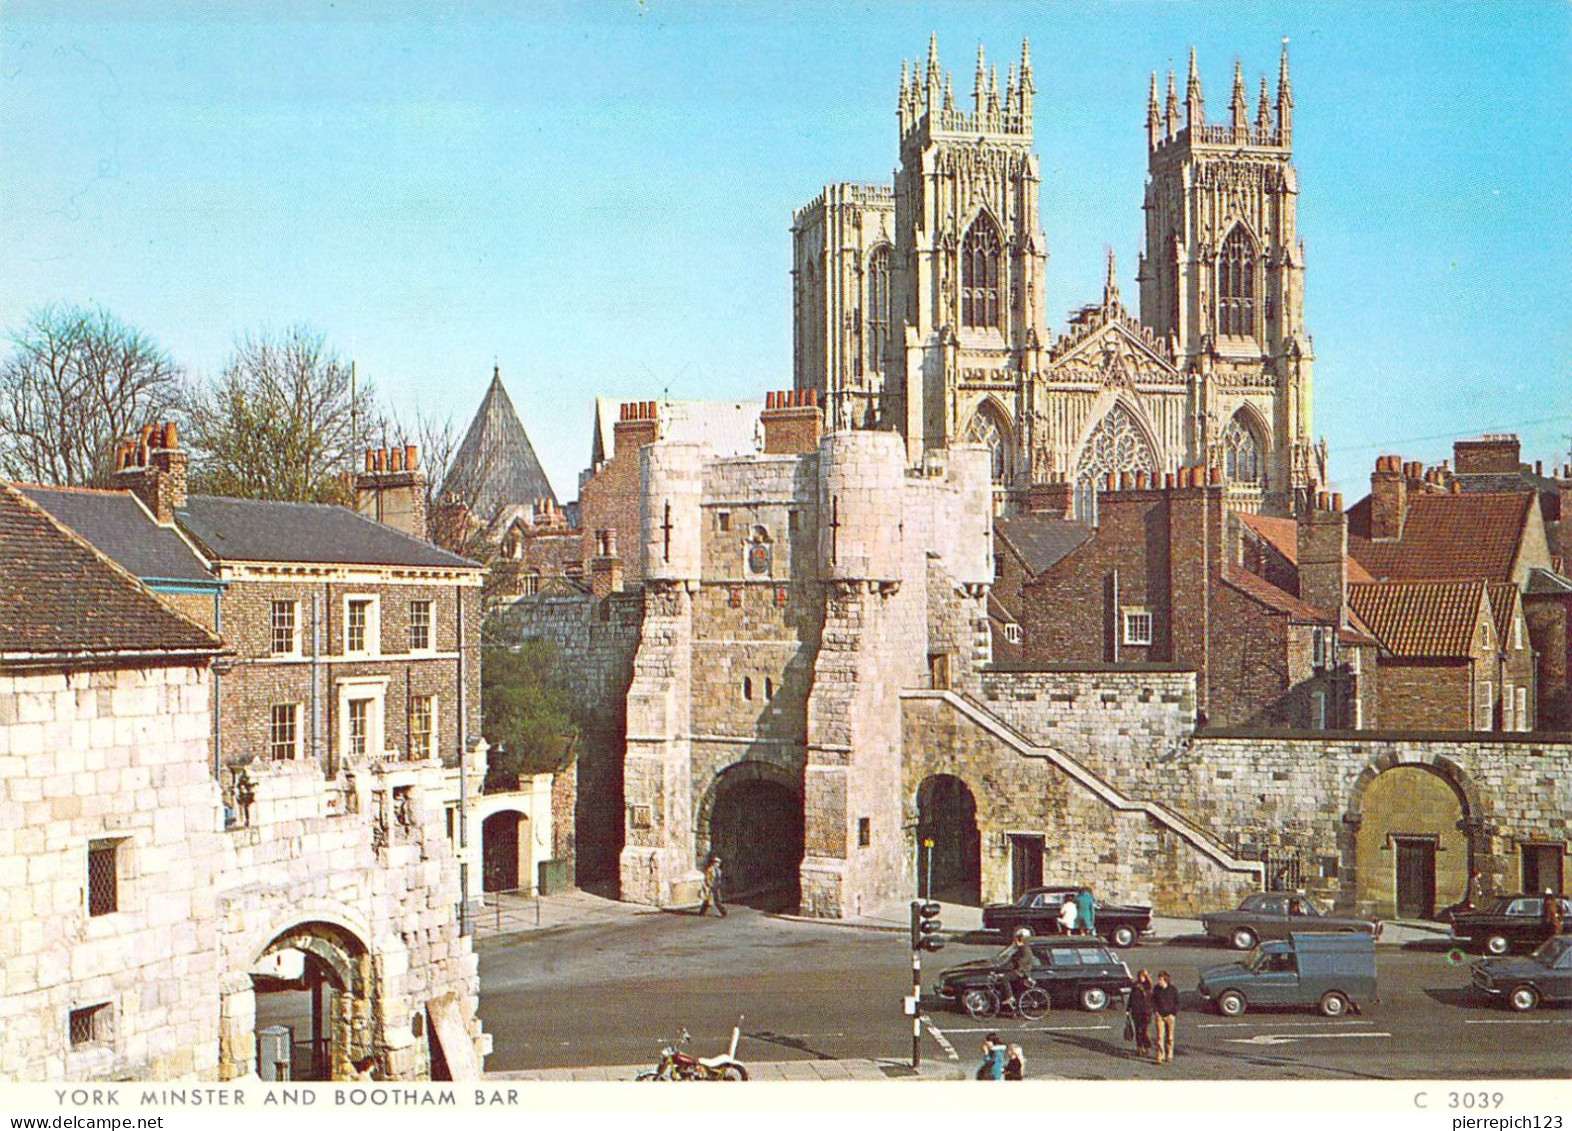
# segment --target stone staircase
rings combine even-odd
[[[1264,886],[1263,863],[1237,857],[1227,847],[1196,825],[1166,806],[1154,802],[1131,798],[1060,750],[1036,744],[975,700],[954,691],[911,690],[902,692],[902,699],[940,700],[960,715],[1006,744],[1023,757],[1041,759],[1049,762],[1111,808],[1122,812],[1139,812],[1175,834],[1226,871],[1252,877],[1257,887]]]

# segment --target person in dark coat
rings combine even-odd
[[[1012,1044],[1008,1046],[1007,1054],[1003,1070],[1003,1080],[1024,1080],[1024,1052],[1019,1044]]]
[[[1153,1010],[1156,1023],[1156,1042],[1157,1064],[1172,1061],[1174,1055],[1174,1032],[1179,1003],[1179,993],[1177,987],[1173,985],[1168,971],[1160,971],[1153,993]]]
[[[721,917],[725,917],[728,913],[723,901],[723,883],[722,860],[717,856],[712,856],[703,873],[700,890],[701,904],[699,913],[702,917],[712,905]]]
[[[1136,1054],[1143,1059],[1151,1053],[1152,1045],[1150,1028],[1154,1011],[1153,998],[1154,988],[1148,971],[1144,969],[1139,972],[1129,998],[1128,1011]]]

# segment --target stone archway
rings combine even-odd
[[[504,809],[489,814],[482,822],[482,886],[484,892],[506,892],[534,888],[530,816],[518,810]]]
[[[1344,882],[1351,890],[1355,912],[1389,918],[1434,918],[1438,912],[1465,898],[1470,871],[1475,865],[1477,848],[1472,835],[1481,811],[1475,787],[1458,768],[1442,758],[1432,762],[1408,762],[1380,758],[1361,773],[1354,786],[1345,823],[1350,827],[1343,854],[1350,871]]]
[[[797,904],[800,898],[800,871],[804,850],[804,804],[800,778],[770,763],[750,761],[734,764],[719,773],[701,801],[695,824],[696,865],[702,867],[712,854],[722,858],[726,897],[745,902],[758,897],[773,907]]]
[[[919,850],[919,884],[924,896],[960,904],[981,905],[981,840],[977,822],[977,803],[972,790],[962,779],[948,774],[936,774],[924,779],[917,790],[917,835]]]
[[[282,931],[263,947],[249,968],[255,1033],[280,1026],[293,1030],[287,1078],[299,1080],[341,1080],[357,1078],[356,1065],[377,1057],[376,1038],[372,1026],[372,968],[367,947],[355,933],[336,923],[309,920]],[[258,1071],[267,1078],[258,1055]]]

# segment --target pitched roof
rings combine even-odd
[[[1291,565],[1297,568],[1298,525],[1296,519],[1238,512],[1241,522],[1265,541]],[[1369,581],[1374,580],[1351,553],[1347,558],[1348,581]]]
[[[555,494],[501,380],[498,368],[443,480],[442,492],[459,500],[484,521],[508,505],[526,505],[543,497],[557,503]]]
[[[480,569],[479,565],[339,506],[237,499],[193,494],[176,512],[177,521],[212,560],[423,567],[445,569]]]
[[[1466,658],[1472,655],[1474,638],[1485,597],[1486,582],[1477,581],[1430,581],[1365,583],[1349,585],[1349,604],[1389,653],[1401,657],[1445,658]]]
[[[91,662],[128,654],[196,658],[222,651],[223,643],[194,622],[165,606],[138,580],[13,487],[0,482],[0,664],[59,657],[68,662]]]
[[[1536,567],[1530,570],[1528,580],[1523,592],[1533,595],[1561,595],[1572,594],[1572,581],[1551,571]]]
[[[134,494],[128,491],[19,485],[20,491],[137,578],[192,582],[212,582],[212,575],[198,555],[174,528],[159,525]]]
[[[1489,583],[1486,588],[1497,638],[1507,640],[1511,631],[1513,618],[1519,597],[1519,592],[1516,586],[1510,583]]]
[[[1039,575],[1049,569],[1092,536],[1093,528],[1089,525],[1050,514],[1028,513],[1012,518],[995,520],[995,531],[1019,556],[1033,575]]]
[[[1239,567],[1224,563],[1222,571],[1223,581],[1246,596],[1278,612],[1288,615],[1291,620],[1323,624],[1337,624],[1338,616],[1331,612],[1315,608],[1299,598],[1280,589],[1257,575]]]
[[[1350,510],[1350,551],[1376,580],[1465,579],[1509,580],[1535,496],[1530,492],[1510,494],[1411,494],[1400,540],[1374,542],[1369,539],[1369,497]]]

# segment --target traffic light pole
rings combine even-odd
[[[937,951],[943,947],[945,941],[936,935],[943,925],[937,919],[941,906],[929,901],[913,900],[910,906],[910,916],[913,984],[910,1006],[912,1018],[912,1064],[914,1071],[921,1067],[921,955],[924,950]]]
[[[921,993],[921,951],[913,949],[912,956],[913,996],[914,1000],[912,1042],[912,1064],[914,1071],[920,1068],[921,1056],[921,1025],[922,1021],[920,1009]]]

